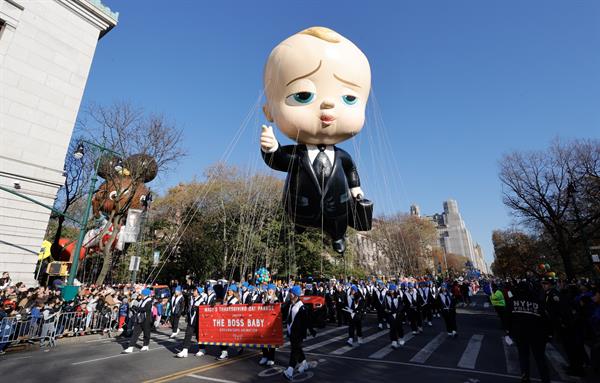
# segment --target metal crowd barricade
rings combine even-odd
[[[26,318],[17,316],[15,317],[5,317],[0,322],[0,343],[7,343],[12,344],[24,342],[31,342],[38,341],[43,342],[52,338],[53,336],[51,329],[51,322],[45,323],[43,318],[26,317]]]
[[[39,342],[41,346],[47,345],[51,347],[55,346],[57,338],[72,336],[80,336],[101,333],[109,337],[113,337],[117,332],[118,322],[118,316],[115,316],[112,311],[94,311],[90,313],[78,312],[58,312],[52,317],[48,319],[28,317],[24,318],[19,316],[3,318],[0,322],[0,345],[7,343],[10,345],[15,345],[21,343],[34,343]]]
[[[112,311],[92,311],[91,313],[75,312],[66,312],[60,313],[57,324],[55,337],[88,335],[96,333],[104,333],[111,337],[117,332],[118,318],[112,315]]]
[[[54,334],[54,338],[59,338],[65,336],[73,336],[84,335],[85,333],[86,314],[82,312],[60,312],[57,318],[56,323]]]

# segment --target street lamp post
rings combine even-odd
[[[66,286],[63,287],[62,294],[63,298],[67,301],[73,300],[78,293],[79,286],[73,285],[76,276],[79,263],[79,256],[82,247],[92,203],[92,200],[98,178],[97,174],[101,158],[104,152],[108,152],[115,155],[119,158],[122,157],[119,153],[105,147],[89,141],[83,140],[79,145],[73,156],[77,159],[83,158],[84,154],[84,143],[93,147],[99,150],[99,154],[95,161],[94,170],[90,184],[87,200],[82,218],[80,222],[80,230],[73,255],[73,259]],[[122,167],[122,163],[120,160],[114,169],[118,171],[118,167]]]

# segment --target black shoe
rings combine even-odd
[[[333,241],[332,246],[334,250],[335,251],[340,254],[343,254],[345,251],[345,241],[343,238],[335,241]]]

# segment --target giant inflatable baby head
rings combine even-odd
[[[333,30],[322,27],[313,27],[302,31],[286,39],[273,49],[266,64],[264,74],[264,85],[267,101],[263,108],[264,113],[269,121],[274,122],[285,135],[298,143],[317,145],[321,144],[332,145],[343,141],[359,133],[364,124],[366,105],[370,90],[371,76],[369,63],[363,52],[350,41]]]

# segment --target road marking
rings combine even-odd
[[[125,354],[121,354],[121,353],[104,357],[97,358],[76,362],[72,363],[72,365],[78,365],[90,363],[119,357],[123,357],[128,355],[137,354],[137,353]],[[158,336],[157,337],[151,338],[151,342],[159,345],[166,343],[173,343],[173,341],[180,340],[179,338],[171,339],[168,338],[163,340],[157,340]],[[342,327],[337,327],[332,329],[325,331],[317,333],[316,338],[326,335],[333,332],[345,329]],[[110,341],[123,344],[121,343],[128,343],[130,339],[125,339],[121,340]],[[164,347],[158,347],[156,348],[150,348],[149,351],[152,351],[160,349],[164,349]],[[284,344],[282,348],[290,345],[289,341]]]
[[[559,374],[560,378],[564,381],[579,381],[579,379],[570,376],[566,374],[566,372],[562,366],[568,365],[566,361],[557,349],[549,342],[546,347],[545,353],[547,357],[551,362],[553,369]]]
[[[104,357],[87,360],[82,361],[78,362],[73,362],[72,365],[79,365],[98,361],[105,360],[118,357],[125,357],[125,356],[137,354],[149,352],[157,350],[163,350],[166,348],[162,347],[158,347],[156,348],[151,348],[147,351],[142,352],[142,351],[131,353],[126,354],[122,353],[117,354]]]
[[[364,344],[368,343],[384,335],[388,335],[390,333],[387,331],[381,330],[363,339],[361,345]],[[335,350],[330,354],[337,355],[341,355],[357,347],[348,345]]]
[[[262,371],[258,373],[259,378],[260,377],[268,377],[282,374],[285,369],[284,367],[278,366],[274,366],[270,368]]]
[[[420,363],[425,363],[426,361],[433,353],[443,342],[447,336],[447,334],[443,332],[439,334],[428,343],[414,356],[410,360],[411,362]]]
[[[304,348],[305,351],[310,351],[323,346],[348,338],[348,334],[345,334],[332,338],[326,340],[312,345]]]
[[[96,343],[98,342],[107,343],[118,342],[116,343],[129,342],[128,338],[112,337],[110,338],[103,338],[85,341],[85,343]],[[165,339],[167,340],[172,339],[181,340],[185,337],[178,336],[174,338],[170,338],[170,336],[166,335],[153,335],[152,337],[151,335],[151,340],[160,340]]]
[[[387,346],[370,355],[369,358],[372,359],[382,359],[390,353],[396,350],[389,345],[387,345]],[[413,338],[414,336],[411,332],[404,337],[404,341],[407,342]],[[399,348],[403,347],[404,346],[399,346]]]
[[[404,366],[421,368],[434,370],[449,371],[457,372],[472,375],[476,374],[512,378],[510,379],[521,380],[521,375],[512,375],[500,373],[476,370],[463,369],[457,368],[428,365],[419,363],[404,362],[385,360],[381,360],[346,356],[342,355],[335,355],[319,353],[311,353],[306,354],[316,356],[350,360],[371,363],[378,363],[392,365]],[[529,380],[538,382],[542,380],[538,378],[532,378]],[[292,351],[282,351],[282,353],[289,353]]]
[[[246,353],[241,356],[236,356],[227,360],[223,361],[219,361],[206,365],[186,370],[181,371],[161,377],[145,381],[143,383],[162,383],[185,377],[187,375],[196,373],[205,372],[212,369],[217,368],[231,364],[239,361],[257,356],[259,354],[257,352],[253,352],[246,354]]]
[[[114,358],[116,357],[130,355],[135,353],[125,354],[119,353],[119,354],[107,356],[107,357],[98,358],[72,363],[72,365],[76,365],[89,363],[108,359]],[[151,343],[158,344],[156,345],[168,344],[173,343],[174,340],[156,340],[151,338]],[[165,347],[158,347],[156,348],[150,348],[149,351],[152,351],[161,349],[165,350]],[[120,344],[124,344],[129,342],[129,340],[124,340],[123,342],[117,341],[115,342]]]
[[[505,357],[506,367],[507,373],[517,375],[520,373],[520,368],[518,360],[518,353],[515,346],[508,346],[504,340],[504,337],[501,337],[501,342],[503,345]]]
[[[191,377],[192,377],[197,379],[209,381],[224,383],[239,383],[231,380],[219,379],[205,376],[201,376],[193,374],[191,374],[186,376]]]
[[[473,369],[475,368],[476,361],[482,345],[482,341],[484,336],[480,334],[475,334],[471,336],[471,337],[464,352],[463,353],[459,361],[457,366],[462,368]]]
[[[342,327],[336,327],[325,331],[319,332],[317,334],[314,338],[306,339],[308,340],[315,339],[328,334],[341,330],[347,330],[347,326],[346,328]],[[281,348],[287,347],[290,345],[290,341],[286,341]]]

